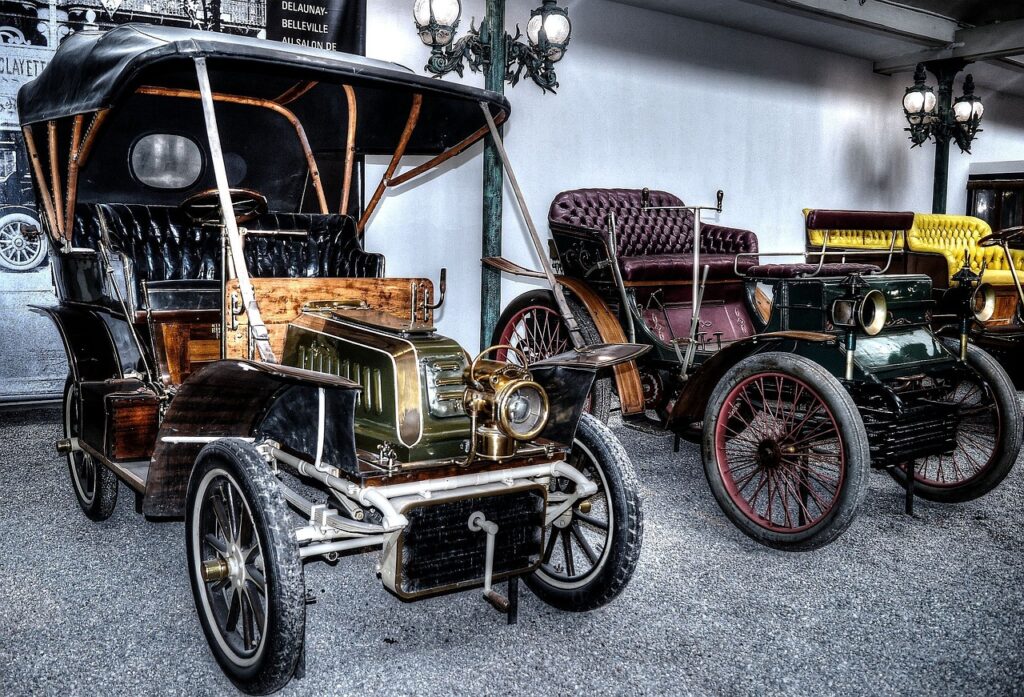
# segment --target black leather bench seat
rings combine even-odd
[[[179,208],[130,204],[84,204],[77,205],[72,240],[73,247],[98,249],[101,238],[101,212],[109,234],[112,252],[119,252],[131,262],[139,299],[143,297],[143,284],[150,282],[202,280],[219,280],[221,241],[219,227],[198,225],[189,220]],[[268,213],[246,223],[245,258],[250,275],[254,277],[380,277],[384,269],[384,256],[363,251],[355,220],[349,216],[329,214]],[[269,234],[277,231],[286,232],[303,231],[305,235]]]

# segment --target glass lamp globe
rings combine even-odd
[[[962,101],[957,101],[953,106],[953,108],[955,119],[958,123],[966,123],[971,119],[973,111],[972,101],[968,100],[964,100]]]
[[[903,107],[906,113],[908,121],[913,124],[921,123],[926,115],[930,113],[934,110],[936,103],[936,97],[930,88],[925,87],[920,89],[916,88],[912,88],[908,89],[903,99]]]
[[[416,0],[413,10],[414,18],[421,39],[427,46],[446,46],[451,42],[454,36],[454,32],[461,14],[461,5],[460,0]],[[431,16],[433,16],[435,27],[431,27]]]
[[[980,120],[984,112],[984,108],[983,103],[979,100],[974,101],[972,109],[972,114],[975,119]]]
[[[556,62],[564,56],[565,45],[568,41],[571,33],[571,24],[567,16],[556,12],[547,15],[539,14],[532,16],[527,25],[527,36],[531,44],[535,47],[539,46],[541,26],[543,26],[549,46],[547,56],[552,62]]]

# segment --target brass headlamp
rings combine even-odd
[[[507,345],[495,345],[480,353],[471,363],[466,377],[467,385],[463,403],[474,424],[474,436],[473,455],[487,459],[499,459],[515,455],[516,441],[528,441],[538,436],[547,423],[549,408],[548,396],[543,388],[533,380],[527,368],[526,358],[521,350]],[[522,365],[485,359],[485,355],[501,349],[517,353]]]
[[[839,298],[833,303],[831,315],[834,326],[850,328],[858,327],[869,336],[877,335],[884,327],[887,317],[887,302],[884,294],[876,289],[872,289],[863,295]]]

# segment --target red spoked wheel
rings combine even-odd
[[[492,339],[492,345],[508,345],[523,351],[529,364],[570,350],[574,347],[568,330],[558,310],[551,292],[546,290],[536,290],[520,296],[507,306],[498,321]],[[606,424],[610,414],[612,390],[611,377],[599,374],[588,398],[585,410]],[[567,294],[566,301],[580,328],[584,341],[588,345],[602,343],[600,335],[589,313],[577,300]],[[497,360],[519,363],[518,355],[503,348],[495,352]]]
[[[764,544],[785,549],[818,548],[834,539],[849,525],[864,494],[870,459],[866,432],[855,404],[836,379],[819,365],[797,355],[766,353],[743,360],[725,375],[710,399],[705,416],[704,455],[706,476],[722,509],[745,533]]]
[[[942,502],[960,502],[980,497],[997,486],[1011,470],[1021,449],[1024,428],[1019,401],[1011,380],[995,359],[978,347],[969,344],[966,362],[974,373],[952,384],[941,400],[957,405],[959,414],[956,435],[956,446],[952,452],[933,455],[914,462],[915,494],[925,499]],[[902,485],[906,485],[906,468],[902,466],[886,470]],[[943,339],[951,351],[959,352],[958,340]]]

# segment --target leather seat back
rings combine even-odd
[[[107,228],[112,252],[120,252],[131,262],[140,299],[144,282],[178,280],[220,280],[220,231],[215,227],[198,225],[190,221],[179,208],[128,204],[78,204],[71,238],[73,247],[98,249],[101,238],[101,212]],[[267,213],[244,226],[252,231],[305,231],[307,235],[247,235],[245,246],[246,263],[252,277],[380,277],[385,269],[383,255],[364,252],[353,217],[338,215]]]
[[[549,208],[549,224],[553,230],[601,232],[606,230],[608,213],[614,213],[616,219],[617,253],[620,258],[625,257],[668,254],[679,254],[693,251],[693,233],[694,213],[688,210],[641,210],[642,191],[638,189],[603,189],[593,188],[566,191],[557,195]],[[757,236],[751,231],[705,223],[701,224],[700,252],[710,254],[738,254],[758,251]],[[650,194],[650,206],[684,206],[681,199],[668,192],[652,190]]]

